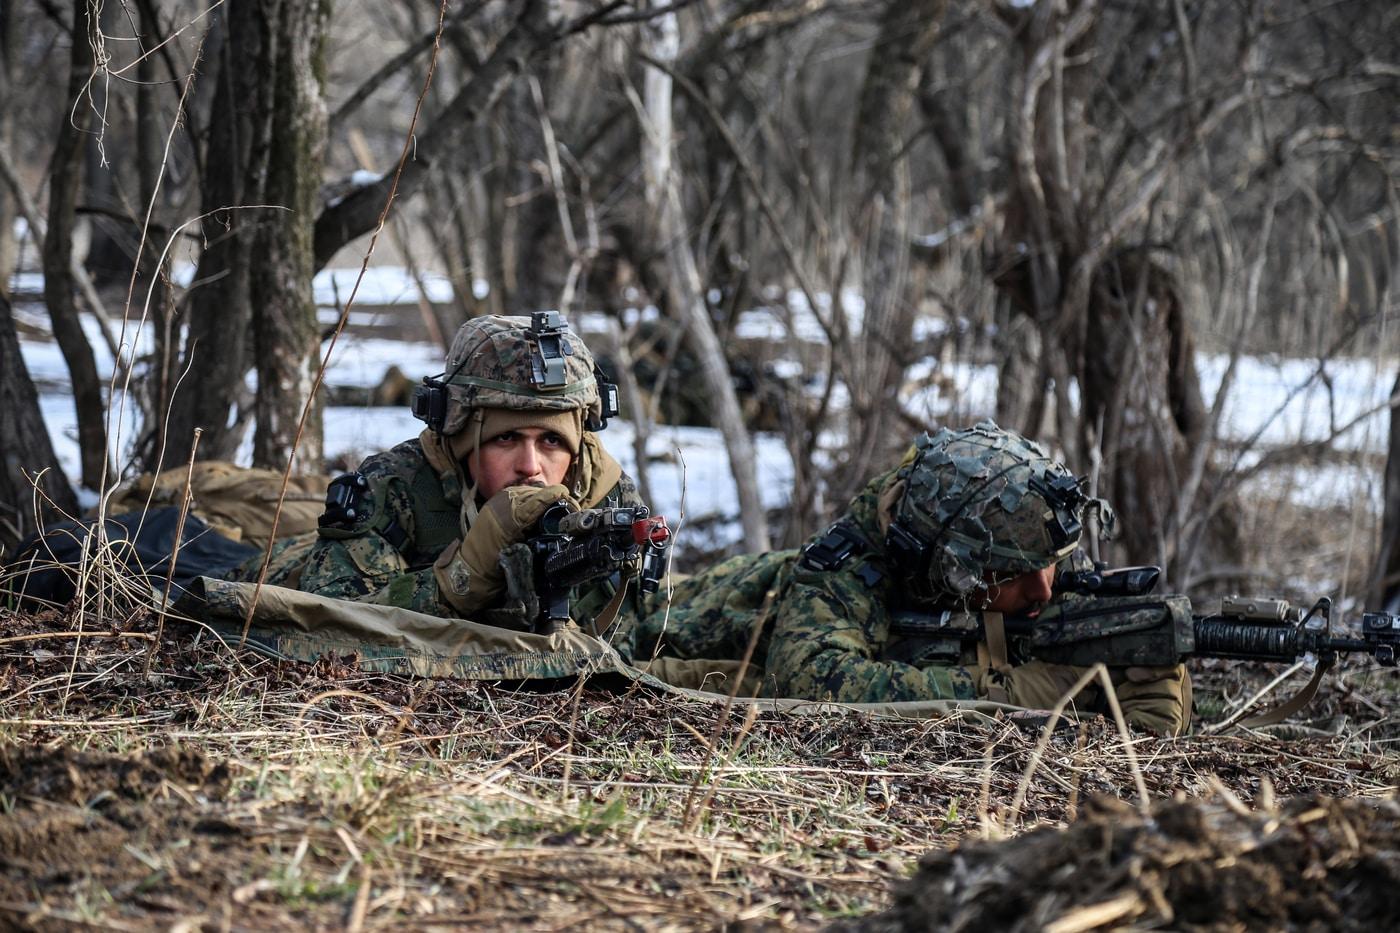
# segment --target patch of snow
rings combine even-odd
[[[774,359],[767,365],[774,376],[781,379],[794,379],[802,377],[806,370],[800,361],[788,359]]]
[[[1262,443],[1272,446],[1307,441],[1328,441],[1332,449],[1384,451],[1389,431],[1389,412],[1384,407],[1393,383],[1393,361],[1380,370],[1373,359],[1342,359],[1329,362],[1326,367],[1327,380],[1315,379],[1316,362],[1296,359],[1274,360],[1242,355],[1237,365],[1233,386],[1223,412],[1223,436],[1240,442],[1258,433]],[[1205,405],[1212,406],[1229,360],[1226,355],[1199,354],[1197,359]],[[1346,433],[1333,437],[1333,432],[1356,421]]]
[[[9,288],[10,294],[42,294],[44,287],[44,277],[41,272],[33,271],[19,271],[12,274],[9,281]]]
[[[623,308],[619,315],[622,324],[627,327],[631,327],[643,322],[649,323],[657,321],[661,318],[659,309],[653,305],[648,305],[643,308],[629,307]],[[629,292],[635,292],[635,289],[629,288]]]
[[[951,329],[948,321],[942,317],[921,316],[913,322],[912,337],[915,341],[923,341],[945,336]]]
[[[1384,407],[1394,378],[1393,361],[1338,359],[1326,365],[1327,380],[1315,379],[1315,361],[1242,357],[1221,424],[1224,438],[1240,443],[1257,433],[1265,447],[1308,441],[1327,441],[1333,451],[1383,453],[1389,435],[1389,415]],[[722,516],[708,531],[737,542],[741,534],[734,513],[737,497],[722,439],[713,429],[662,426],[646,440],[654,507],[678,522],[683,501],[689,516]],[[931,426],[968,424],[995,411],[997,367],[960,362],[941,364],[930,356],[911,366],[901,400],[911,413]],[[1360,500],[1376,514],[1383,485],[1373,465],[1329,464],[1273,470],[1250,481],[1257,488],[1322,508],[1346,508]],[[435,344],[366,337],[352,331],[340,339],[326,377],[334,385],[372,387],[392,364],[413,380],[441,371],[443,353]],[[350,462],[416,435],[422,426],[404,408],[330,407],[325,416],[325,448],[329,455],[347,455]],[[769,288],[770,305],[742,312],[735,325],[735,337],[787,345],[793,340],[822,344],[826,337],[802,294]],[[789,502],[793,468],[782,438],[761,434],[755,438],[763,501],[768,508],[781,508]],[[41,408],[62,467],[71,477],[79,475],[76,421],[70,394],[51,390],[41,397]],[[416,286],[402,268],[375,268],[362,283],[359,302],[388,305],[417,302]],[[69,385],[67,365],[52,339],[24,337],[20,347],[31,376],[48,387]],[[823,394],[825,372],[808,372],[792,355],[781,355],[769,364],[778,377],[802,380],[802,391],[814,400]],[[340,269],[317,275],[317,298],[327,304],[346,299],[359,269]],[[635,476],[632,424],[616,419],[602,437],[608,448]],[[1213,401],[1228,360],[1221,354],[1200,354],[1197,361],[1207,406]],[[824,463],[840,457],[848,438],[835,418],[822,429],[817,455]],[[111,377],[112,360],[94,319],[81,319],[104,383]],[[135,410],[120,414],[119,465],[125,467],[137,430]],[[16,304],[16,318],[37,329],[48,330],[47,315],[38,303]],[[916,322],[916,338],[937,337],[961,323],[930,316]],[[608,324],[602,311],[572,314],[577,332],[598,335]],[[628,326],[661,317],[656,306],[624,308],[620,317]],[[850,410],[849,390],[838,383],[829,402],[833,415]],[[842,302],[855,329],[865,312],[858,295],[845,294]],[[451,299],[450,282],[440,276],[426,278],[434,301]],[[132,321],[125,339],[130,344],[149,349],[149,333],[138,334]],[[352,324],[370,324],[377,315],[352,309]],[[831,295],[815,295],[819,313],[832,314]],[[30,272],[21,287],[42,290],[42,277]],[[244,464],[251,459],[251,435],[239,453]],[[1333,431],[1362,417],[1345,433],[1333,438]],[[317,317],[328,324],[334,313],[324,308]]]
[[[390,366],[397,366],[407,376],[415,381],[424,376],[441,373],[444,363],[444,353],[436,344],[363,337],[351,334],[338,341],[327,370],[327,381],[340,386],[374,387],[379,384]]]
[[[371,327],[383,325],[387,321],[380,310],[368,311],[357,311],[352,307],[347,317],[347,326],[356,327]],[[317,309],[317,322],[324,326],[333,326],[340,321],[341,312],[335,308],[322,306]]]
[[[348,301],[359,279],[359,290],[355,294],[355,305],[380,305],[417,304],[420,289],[406,269],[394,266],[377,266],[366,269],[362,280],[359,268],[339,268],[323,270],[315,276],[313,283],[314,298],[318,306],[341,307]],[[436,273],[424,273],[420,276],[423,292],[430,302],[437,304],[449,303],[455,298],[451,282],[446,276]]]

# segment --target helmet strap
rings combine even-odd
[[[472,455],[468,452],[467,457],[458,462],[467,480],[463,485],[462,502],[460,520],[464,535],[473,525],[479,513],[475,499],[479,483],[466,461]],[[466,430],[474,430],[476,435],[472,450],[476,451],[479,459],[482,439],[484,412],[480,408],[473,410]]]

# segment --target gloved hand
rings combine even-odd
[[[487,501],[464,539],[453,542],[433,564],[441,599],[465,617],[494,603],[504,591],[504,575],[498,558],[505,547],[523,541],[528,531],[552,505],[563,501],[572,512],[580,508],[562,484],[544,487],[514,486],[501,490]]]
[[[1111,671],[1116,693],[1126,719],[1132,724],[1163,735],[1178,736],[1186,734],[1190,725],[1193,697],[1190,677],[1183,664],[1166,667],[1139,667],[1117,668]]]
[[[1189,675],[1183,665],[1161,667],[1116,667],[1110,669],[1110,677],[1126,720],[1133,725],[1155,733],[1175,736],[1184,735],[1189,728],[1192,706],[1192,690]],[[989,685],[995,683],[1007,691],[1009,703],[1033,709],[1051,709],[1073,685],[1087,668],[1052,664],[1036,660],[1013,668],[1004,676],[985,670],[979,673],[978,695],[987,696]],[[1093,679],[1075,699],[1079,712],[1096,712],[1109,716],[1109,706],[1103,693],[1101,680]]]

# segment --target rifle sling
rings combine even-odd
[[[612,624],[618,614],[626,594],[631,577],[623,576],[613,596],[592,622],[592,633],[595,637],[602,638],[604,634]]]
[[[1007,642],[1003,614],[999,612],[982,612],[984,641],[978,644],[979,662],[985,650],[987,668],[997,676],[988,678],[986,691],[988,699],[994,702],[1009,703],[1009,695],[1004,685],[1004,678],[1011,670],[1008,658]]]
[[[1311,679],[1295,696],[1280,706],[1267,712],[1244,720],[1237,724],[1244,728],[1257,728],[1276,724],[1286,719],[1302,709],[1313,699],[1325,674],[1329,671],[1333,663],[1332,659],[1322,658],[1318,663]]]

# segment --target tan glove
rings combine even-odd
[[[450,545],[433,565],[442,600],[465,617],[494,603],[504,590],[504,574],[499,564],[500,553],[505,547],[523,541],[526,533],[552,505],[563,502],[571,512],[580,508],[562,484],[544,487],[514,486],[501,490],[483,506],[465,538]]]
[[[1117,695],[1125,717],[1130,723],[1156,733],[1173,736],[1185,735],[1190,725],[1193,697],[1190,677],[1183,664],[1168,667],[1131,667],[1112,670],[1112,677]]]
[[[987,695],[989,685],[998,684],[1007,692],[1007,701],[1013,705],[1038,710],[1049,710],[1057,704],[1084,672],[1084,668],[1053,664],[1033,659],[1025,664],[1014,667],[1003,676],[984,668],[979,670],[979,695]],[[1096,710],[1095,702],[1097,681],[1093,681],[1075,700],[1080,712]]]
[[[1192,706],[1192,690],[1189,675],[1182,666],[1110,668],[1110,676],[1126,720],[1133,725],[1155,733],[1175,736],[1185,734],[1189,728]],[[1050,709],[1065,695],[1087,668],[1031,661],[1014,668],[1004,676],[982,669],[979,679],[979,695],[986,695],[988,686],[994,682],[1006,689],[1010,704],[1035,709]],[[1074,699],[1080,712],[1097,712],[1110,715],[1100,680],[1094,679]]]

